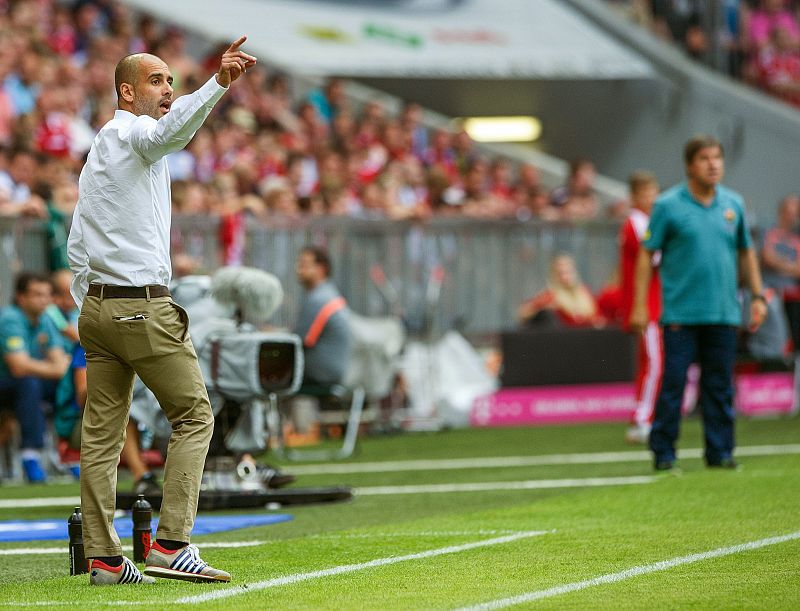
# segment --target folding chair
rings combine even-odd
[[[341,447],[334,449],[314,449],[300,450],[287,448],[284,437],[284,415],[278,405],[277,396],[271,396],[270,401],[273,413],[277,415],[274,454],[284,459],[297,461],[310,460],[338,460],[350,457],[355,450],[365,402],[365,390],[360,386],[350,388],[337,384],[332,385],[305,385],[300,387],[295,396],[308,396],[318,399],[320,408],[320,425],[346,425]]]

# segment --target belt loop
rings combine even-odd
[[[150,292],[150,285],[146,285],[145,287],[146,299],[149,303],[151,299]]]
[[[105,284],[101,284],[100,287],[100,300],[102,301],[104,298],[104,294]]]

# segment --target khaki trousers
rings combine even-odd
[[[156,538],[189,542],[196,514],[201,479],[213,427],[213,415],[195,351],[188,333],[188,318],[185,311],[168,297],[132,299],[112,299],[86,296],[79,319],[79,335],[86,352],[88,396],[82,419],[81,462],[81,494],[85,556],[90,557],[122,555],[121,544],[112,523],[116,502],[117,466],[125,437],[135,373],[153,391],[172,426],[164,475],[163,498]],[[137,320],[123,320],[140,314]]]

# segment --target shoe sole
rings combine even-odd
[[[144,574],[154,577],[187,581],[198,583],[203,582],[230,582],[230,577],[218,576],[212,576],[186,572],[162,567],[146,567],[143,571]]]
[[[90,585],[93,587],[100,587],[123,586],[131,586],[148,585],[152,585],[156,583],[155,580],[151,581],[131,582],[123,584],[116,582],[107,582],[99,583],[95,581],[90,580]]]

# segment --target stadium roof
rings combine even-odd
[[[128,0],[132,6],[216,39],[231,40],[243,33],[249,34],[248,49],[281,68],[297,73],[323,76],[518,79],[636,79],[653,77],[653,71],[648,62],[613,39],[582,16],[555,0],[172,0]]]

